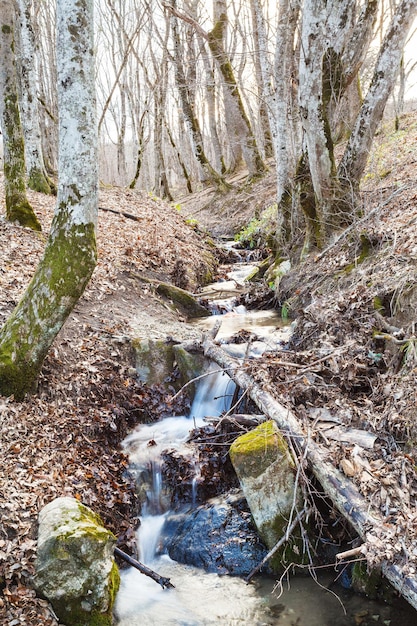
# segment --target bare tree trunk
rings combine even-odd
[[[301,41],[300,74],[299,98],[302,123],[305,134],[305,138],[309,168],[316,200],[316,218],[318,222],[317,237],[316,243],[319,248],[323,246],[329,229],[332,206],[335,168],[332,139],[322,100],[322,66],[325,49],[325,37],[326,11],[322,0],[305,0],[304,6]]]
[[[26,170],[28,179],[28,188],[47,194],[56,193],[56,187],[49,178],[44,165],[39,118],[38,100],[36,90],[38,82],[35,61],[35,41],[32,23],[32,0],[17,0],[19,11],[19,28],[17,34],[19,43],[18,50],[18,58],[20,81],[20,108],[22,116],[25,147]]]
[[[37,69],[39,82],[38,87],[38,99],[39,121],[41,132],[42,155],[46,169],[49,175],[57,172],[58,164],[58,113],[56,67],[55,27],[56,19],[56,2],[33,2],[34,18],[33,22],[37,59]]]
[[[58,87],[60,118],[59,135],[59,185],[56,209],[44,255],[28,287],[18,305],[6,322],[0,333],[0,393],[20,399],[35,389],[40,369],[51,344],[82,294],[96,265],[96,249],[95,234],[98,201],[97,150],[97,136],[95,110],[95,81],[93,23],[93,0],[78,0],[76,5],[65,0],[57,0],[57,17]]]
[[[277,235],[278,242],[284,242],[289,239],[291,231],[291,212],[292,204],[295,154],[293,155],[297,132],[292,121],[294,114],[293,84],[295,79],[294,74],[295,67],[294,56],[295,38],[300,9],[299,2],[292,2],[288,0],[279,0],[279,21],[277,31],[275,58],[275,78],[276,84],[273,110],[275,117],[275,132],[274,141],[277,175],[277,210],[278,214]]]
[[[0,118],[3,135],[4,163],[6,203],[6,216],[9,221],[16,221],[35,230],[41,230],[41,226],[26,196],[24,141],[19,108],[15,53],[14,55],[15,42],[14,31],[15,17],[13,0],[0,0]]]
[[[213,169],[206,155],[199,123],[191,104],[191,99],[184,71],[182,59],[182,49],[178,30],[178,26],[176,14],[176,0],[171,0],[170,7],[173,11],[172,22],[172,32],[174,44],[174,66],[176,83],[180,98],[182,107],[182,112],[185,124],[188,130],[193,152],[204,173],[206,180],[215,185],[219,190],[223,191],[228,187],[220,174]]]
[[[209,46],[214,58],[218,64],[225,86],[225,106],[229,106],[233,109],[232,113],[229,117],[233,126],[233,133],[240,144],[242,148],[243,154],[248,170],[250,179],[256,177],[262,174],[266,168],[259,151],[250,121],[245,110],[243,102],[230,60],[225,50],[224,42],[227,20],[226,3],[222,0],[218,0],[214,5],[218,7],[215,12],[215,23],[213,28],[207,35]]]
[[[265,158],[273,157],[274,149],[272,134],[270,124],[270,117],[268,114],[267,102],[265,96],[265,79],[262,67],[262,55],[264,52],[263,48],[265,39],[264,26],[261,16],[261,9],[259,0],[251,0],[250,5],[252,21],[254,50],[254,61],[258,90],[259,113],[264,139]]]
[[[206,94],[207,112],[210,134],[211,141],[213,145],[214,157],[216,170],[225,175],[226,167],[217,127],[216,110],[216,81],[214,71],[211,66],[209,57],[201,35],[197,34],[201,57],[204,67],[206,79]]]
[[[382,118],[387,100],[394,86],[399,69],[404,46],[410,29],[417,14],[417,0],[402,0],[396,9],[383,41],[374,70],[373,78],[342,159],[338,169],[338,175],[347,193],[355,195],[362,175],[365,169],[369,153],[377,127]]]

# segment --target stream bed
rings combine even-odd
[[[117,597],[115,611],[119,626],[233,626],[237,625],[262,626],[413,626],[417,624],[416,612],[404,601],[399,600],[392,606],[369,600],[345,588],[337,581],[338,575],[331,566],[310,575],[295,575],[278,586],[275,577],[263,575],[256,578],[248,585],[242,578],[210,572],[193,566],[177,563],[161,550],[161,536],[166,518],[170,513],[170,499],[164,489],[161,467],[161,455],[167,448],[180,451],[185,447],[190,431],[205,424],[207,417],[216,418],[229,409],[235,386],[228,376],[212,367],[211,372],[199,381],[195,397],[188,416],[170,417],[155,423],[138,426],[125,440],[124,445],[138,484],[146,484],[146,496],[142,495],[142,515],[137,540],[140,561],[163,576],[170,579],[175,589],[163,589],[156,583],[132,568],[122,571],[120,590]],[[249,313],[223,299],[224,291],[229,297],[231,285],[224,285],[225,290],[209,287],[217,299],[215,305],[224,312],[219,338],[225,340],[242,328],[256,335],[256,340],[251,343],[251,357],[255,358],[267,350],[273,350],[278,343],[285,343],[291,331],[288,326],[284,327],[274,311]],[[195,480],[190,487],[188,507],[196,507],[199,468],[195,466]],[[224,347],[234,355],[245,353],[245,346],[231,343]],[[212,317],[195,323],[202,329],[208,329],[215,321]]]

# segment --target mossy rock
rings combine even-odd
[[[50,601],[57,616],[67,626],[112,626],[112,610],[120,582],[120,576],[113,554],[116,537],[104,527],[99,516],[73,498],[63,497],[51,502],[42,509],[39,516],[38,548],[35,569],[34,584],[39,593]]]
[[[181,345],[172,346],[175,358],[180,374],[180,384],[182,386],[200,375],[204,371],[206,364],[206,360],[202,354],[198,353],[194,354],[186,350]],[[186,392],[191,402],[194,398],[196,390],[196,383],[187,384]]]
[[[139,380],[144,383],[151,385],[156,384],[167,385],[174,369],[174,354],[172,344],[164,340],[135,338],[132,342],[133,347],[135,351],[136,361],[135,365]]]
[[[187,291],[167,283],[159,283],[156,289],[157,292],[172,301],[176,307],[178,307],[184,315],[185,314],[188,318],[198,318],[210,316],[210,312],[204,307],[199,304],[192,294]]]
[[[355,592],[365,594],[370,600],[382,600],[387,603],[391,603],[396,595],[394,589],[382,575],[380,571],[376,568],[368,570],[367,563],[362,561],[354,563],[352,570],[352,588]]]
[[[283,260],[280,258],[275,261],[267,270],[265,274],[265,280],[268,285],[273,285],[274,290],[278,292],[280,282],[282,277],[290,271],[291,267],[291,262],[288,260]]]
[[[285,533],[294,502],[294,490],[297,489],[295,500],[297,504],[302,499],[295,482],[295,465],[290,453],[286,442],[274,421],[270,420],[261,424],[253,430],[237,438],[230,447],[230,457],[259,533],[270,550]],[[282,565],[289,562],[300,563],[304,562],[301,537],[293,536],[277,553],[271,565],[276,572],[282,570]]]

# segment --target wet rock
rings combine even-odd
[[[112,533],[103,527],[100,517],[73,498],[63,497],[54,500],[44,507],[39,515],[38,547],[34,583],[37,590],[50,601],[59,619],[68,626],[112,626],[112,609],[120,580],[119,572],[113,557],[113,552],[116,539]]]
[[[225,498],[213,499],[204,505],[190,511],[169,516],[166,520],[162,535],[162,548],[167,551],[170,557],[178,562],[199,567],[209,572],[241,576],[247,575],[266,555],[266,547],[261,541],[253,525],[250,513],[245,506],[245,502],[241,495],[236,495]]]
[[[149,385],[162,384],[166,385],[171,383],[170,379],[174,366],[174,354],[172,344],[163,340],[149,339],[136,339],[132,341],[136,356],[136,370],[140,381]]]
[[[210,312],[204,307],[200,305],[191,293],[167,283],[160,283],[157,287],[157,292],[172,301],[174,305],[180,309],[182,313],[186,315],[189,318],[193,318],[206,317],[210,315]]]
[[[180,345],[174,345],[173,348],[175,358],[180,374],[180,383],[183,385],[196,378],[203,372],[206,366],[206,361],[204,357],[201,353],[192,353],[186,350]],[[196,388],[195,382],[187,385],[186,391],[191,402],[194,399]]]
[[[277,542],[284,535],[290,514],[294,504],[295,476],[295,466],[285,441],[274,421],[266,421],[251,431],[237,438],[230,447],[230,457],[259,532],[268,547],[272,548]],[[294,538],[285,544],[274,560],[274,567],[279,569],[281,561],[301,562],[303,558],[300,539]],[[295,500],[299,500],[302,495],[298,494]]]

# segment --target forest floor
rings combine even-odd
[[[8,626],[57,624],[47,602],[37,597],[31,586],[36,548],[37,515],[42,507],[56,496],[71,495],[97,511],[125,546],[132,542],[136,512],[135,494],[125,472],[127,462],[119,444],[133,424],[182,409],[171,404],[169,394],[139,384],[134,376],[131,337],[194,339],[200,336],[184,315],[157,296],[151,284],[139,278],[162,280],[193,291],[216,269],[212,240],[188,223],[184,216],[191,216],[217,236],[230,236],[254,215],[274,202],[275,186],[273,173],[253,186],[232,190],[225,200],[205,191],[180,201],[182,211],[144,192],[113,188],[101,188],[98,237],[99,263],[87,290],[54,343],[43,367],[37,393],[21,402],[0,397],[0,587],[0,623]],[[376,564],[382,559],[399,560],[413,577],[417,566],[417,421],[416,417],[417,341],[415,334],[417,291],[417,114],[404,116],[400,130],[394,133],[391,125],[378,134],[363,185],[364,216],[325,251],[311,255],[282,279],[273,302],[298,320],[289,350],[257,361],[252,375],[293,410],[315,439],[328,447],[330,457],[386,519],[386,535],[378,538],[370,533],[366,547],[368,560]],[[42,254],[56,199],[30,192],[29,197],[44,229],[41,235],[0,219],[0,325],[7,318],[26,286]],[[371,433],[372,446],[363,446],[363,440],[337,441],[327,429],[329,424]],[[247,297],[247,302],[272,298],[263,285]],[[1,214],[4,215],[4,190],[0,179]]]

